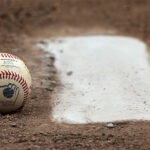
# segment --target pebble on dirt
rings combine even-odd
[[[46,88],[47,91],[53,91],[55,89],[51,88]]]
[[[13,123],[11,123],[10,126],[13,127],[17,127],[17,124]]]
[[[116,126],[112,123],[107,123],[105,126],[108,128],[114,128]]]

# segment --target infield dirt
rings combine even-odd
[[[2,0],[0,2],[0,46],[1,52],[8,52],[17,55],[23,59],[29,68],[32,75],[33,83],[31,96],[23,110],[17,113],[4,115],[0,115],[0,149],[5,150],[26,150],[71,149],[102,149],[106,150],[127,149],[150,150],[150,122],[142,121],[116,122],[114,128],[107,128],[103,123],[96,124],[78,125],[60,124],[51,121],[49,115],[51,112],[51,98],[54,88],[59,85],[59,79],[57,75],[57,70],[55,69],[53,64],[55,60],[53,56],[42,51],[35,46],[39,39],[59,36],[103,34],[120,35],[136,37],[150,45],[150,0],[114,0],[65,0],[60,1],[52,0],[29,0],[25,1],[15,0],[10,1]]]

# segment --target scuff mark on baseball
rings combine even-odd
[[[31,77],[30,73],[24,62],[18,57],[14,55],[6,53],[0,53],[0,112],[6,113],[15,111],[23,107],[27,100],[29,96],[30,92],[31,84],[32,84]]]

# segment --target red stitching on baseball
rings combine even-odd
[[[14,74],[11,70],[12,78],[10,79],[13,79],[14,75]]]
[[[26,82],[22,84],[23,87],[26,86]]]
[[[16,80],[17,76],[16,71],[15,73],[14,80]]]
[[[18,76],[16,80],[17,82],[19,78],[19,74],[16,75]]]
[[[20,83],[22,79],[22,78],[22,75],[19,81]]]
[[[2,53],[1,52],[0,57],[9,58],[11,58],[23,61],[20,59],[20,58],[14,55],[6,53]]]
[[[10,79],[11,73],[8,71],[9,76],[8,79]]]
[[[21,87],[22,86],[24,93],[24,100],[23,100],[21,108],[22,107],[23,107],[26,102],[29,95],[29,90],[26,82],[23,77],[18,74],[15,73],[17,72],[14,72],[10,71],[12,72],[8,71],[4,70],[5,71],[0,71],[0,79],[6,79],[4,78],[8,79],[6,78],[10,79],[10,76],[12,76],[11,79],[13,79],[19,83],[20,83]],[[2,57],[2,54],[1,55]]]
[[[2,71],[1,70],[2,74],[2,78],[4,78],[4,72]]]
[[[8,54],[7,55],[10,59],[10,55]]]
[[[24,78],[22,78],[21,86],[24,82]]]
[[[4,71],[6,75],[6,78],[7,80],[8,72]]]

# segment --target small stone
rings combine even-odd
[[[36,140],[34,137],[30,140],[33,142],[37,141]]]
[[[12,127],[16,127],[18,126],[14,123],[11,123],[10,126]]]
[[[51,54],[51,56],[49,56],[49,59],[53,61],[55,60],[55,56]]]
[[[63,50],[60,50],[60,53],[63,53]]]
[[[47,91],[53,91],[55,89],[51,88],[46,88]]]
[[[105,136],[105,133],[102,133],[102,136]]]
[[[43,45],[46,45],[47,43],[48,42],[44,40],[40,40],[37,42]]]
[[[73,73],[74,72],[70,71],[68,72],[67,73],[68,77],[69,76],[73,74]]]
[[[105,126],[109,128],[114,128],[115,126],[115,125],[111,123],[107,123]]]
[[[51,80],[50,82],[51,84],[55,84],[58,83],[54,80]]]

